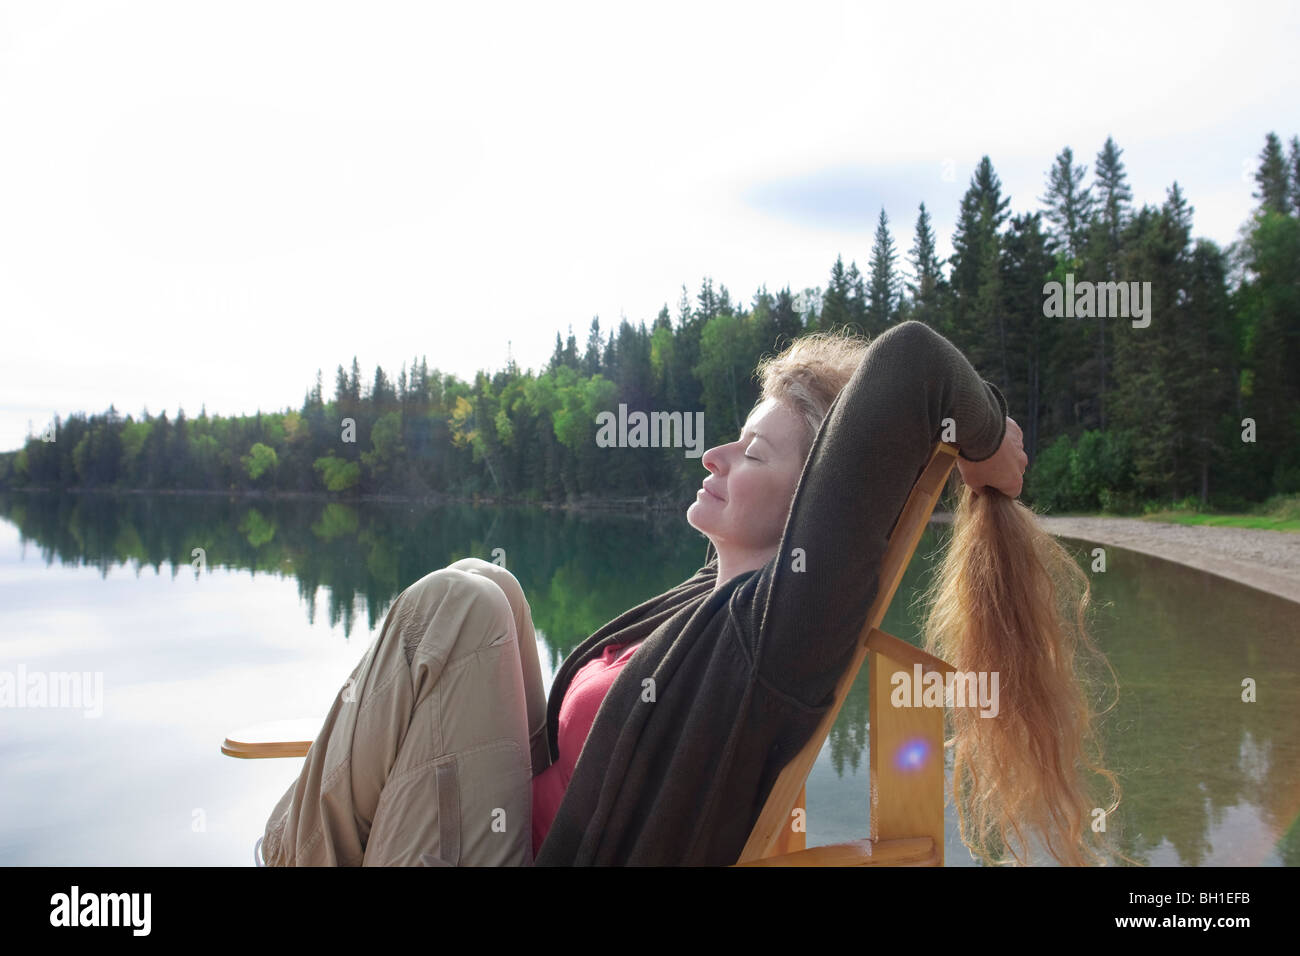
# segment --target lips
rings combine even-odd
[[[702,484],[702,489],[709,495],[720,501],[725,502],[726,499],[720,496],[709,487],[707,483]]]

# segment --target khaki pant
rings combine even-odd
[[[546,731],[546,703],[529,605],[516,578],[503,567],[469,557],[427,575],[404,590],[392,605],[379,635],[338,694],[295,782],[278,802],[266,826],[261,852],[268,866],[531,865],[531,778],[549,765]]]

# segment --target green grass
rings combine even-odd
[[[1245,513],[1216,513],[1212,511],[1199,511],[1196,499],[1188,499],[1171,507],[1164,507],[1148,511],[1143,517],[1147,520],[1193,525],[1228,526],[1295,532],[1300,533],[1300,494],[1276,495]]]
[[[1153,521],[1191,525],[1226,526],[1272,530],[1300,533],[1300,494],[1274,495],[1263,503],[1249,508],[1245,511],[1217,511],[1213,509],[1201,510],[1197,499],[1190,497],[1179,502],[1149,502],[1141,506],[1141,513],[1118,511],[1080,511],[1064,510],[1048,512],[1051,517],[1130,517]]]

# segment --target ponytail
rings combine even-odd
[[[1115,774],[1104,768],[1093,724],[1095,716],[1090,701],[1091,686],[1076,669],[1076,653],[1085,651],[1105,665],[1118,692],[1113,669],[1089,637],[1085,619],[1091,593],[1089,578],[1059,541],[1040,527],[1031,508],[990,488],[976,495],[962,483],[947,551],[924,599],[929,609],[924,626],[925,648],[963,673],[998,674],[997,716],[982,716],[977,706],[950,707],[953,735],[945,745],[953,750],[952,796],[959,813],[961,837],[971,852],[990,864],[1028,863],[1033,840],[1064,866],[1106,863],[1108,830],[1121,793]],[[1105,804],[1091,789],[1104,782]]]

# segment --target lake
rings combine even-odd
[[[502,558],[529,596],[546,686],[564,657],[591,632],[629,608],[678,584],[704,562],[705,539],[679,515],[572,514],[536,509],[162,495],[6,494],[0,496],[0,673],[91,673],[78,706],[0,706],[0,864],[55,866],[144,865],[248,865],[271,808],[298,775],[302,759],[240,760],[222,755],[219,742],[234,728],[263,721],[321,715],[375,637],[395,596],[420,577],[463,557]],[[1124,798],[1115,820],[1124,853],[1152,866],[1295,865],[1300,862],[1300,642],[1300,606],[1197,570],[1111,547],[1105,573],[1093,573],[1094,636],[1120,677],[1120,700],[1101,725],[1106,765],[1120,775]],[[864,667],[807,784],[809,846],[867,836],[867,693]],[[882,628],[908,641],[920,641],[912,603],[949,528],[937,522],[928,528]],[[946,864],[973,866],[949,805]],[[1086,571],[1094,544],[1065,541]],[[1246,677],[1257,683],[1257,701],[1241,701]]]

